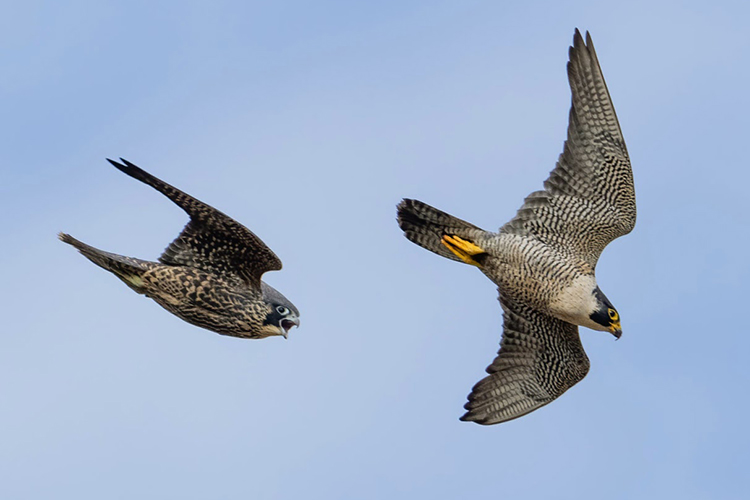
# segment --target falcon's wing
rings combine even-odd
[[[467,413],[460,419],[486,425],[499,423],[520,417],[554,400],[587,375],[590,364],[581,344],[577,326],[540,313],[528,307],[507,304],[501,299],[504,315],[504,332],[499,353],[493,362],[487,369],[488,375],[474,386],[465,406]]]
[[[635,225],[636,215],[635,195],[631,166],[624,140],[608,90],[589,33],[584,44],[580,32],[576,30],[567,68],[572,97],[567,139],[556,166],[544,184],[544,190],[530,194],[515,217],[501,228],[501,232],[534,236],[548,244],[573,251],[594,267],[604,247],[614,239],[630,232]]]
[[[124,159],[123,164],[107,159],[111,164],[128,175],[154,188],[169,198],[190,216],[190,220],[178,237],[169,245],[159,259],[163,264],[186,266],[224,275],[237,277],[250,286],[259,290],[261,275],[267,271],[280,270],[282,266],[280,259],[255,235],[245,227],[221,212],[164,182]]]

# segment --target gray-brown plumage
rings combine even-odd
[[[604,247],[614,239],[630,232],[635,225],[636,211],[633,177],[627,150],[590,36],[584,41],[577,29],[569,53],[568,74],[572,95],[567,139],[563,151],[542,190],[529,195],[515,217],[496,233],[486,231],[416,200],[404,199],[398,207],[398,222],[406,237],[414,243],[445,257],[475,265],[498,286],[500,302],[504,312],[504,331],[499,353],[487,370],[489,375],[476,384],[469,396],[463,420],[486,424],[499,423],[522,416],[552,401],[583,378],[589,370],[589,362],[579,338],[578,325],[609,332],[619,338],[621,331],[619,314],[595,283],[595,266]]]
[[[278,335],[286,337],[292,326],[299,325],[299,313],[295,306],[279,292],[262,281],[261,277],[265,272],[282,269],[281,261],[256,235],[234,220],[210,206],[173,187],[122,158],[123,163],[107,160],[114,166],[128,175],[154,188],[169,198],[190,216],[190,220],[178,237],[168,246],[157,263],[101,251],[63,233],[59,235],[61,240],[75,247],[92,262],[114,274],[132,289],[153,299],[163,307],[185,321],[221,334],[245,338],[262,338]]]

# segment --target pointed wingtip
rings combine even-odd
[[[585,33],[585,37],[581,33],[579,29],[575,28],[573,40],[573,45],[571,46],[571,50],[582,46],[588,48],[592,47],[592,38],[590,32],[587,30]]]
[[[585,31],[585,41],[577,27],[574,34],[573,43],[569,48],[567,68],[569,79],[576,78],[576,72],[580,71],[575,67],[580,64],[588,65],[592,59],[597,62],[594,46],[591,35],[589,31]]]
[[[148,178],[153,177],[144,171],[139,167],[131,162],[121,157],[119,157],[120,162],[107,158],[106,159],[109,163],[122,172],[128,175],[144,182],[148,182],[143,178]]]
[[[124,171],[125,168],[126,170],[126,166],[116,161],[109,158],[106,158],[107,161],[113,166],[119,170]]]
[[[124,168],[129,167],[134,168],[138,168],[136,165],[129,161],[121,157],[119,158],[120,162],[118,162],[109,158],[106,158],[107,161],[114,166],[121,169]]]
[[[476,424],[485,426],[490,425],[495,422],[488,422],[479,418],[475,415],[473,415],[471,411],[467,411],[463,416],[459,417],[459,420],[463,422],[471,422]]]

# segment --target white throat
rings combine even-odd
[[[549,304],[549,311],[552,316],[567,322],[578,325],[601,331],[606,331],[608,329],[590,319],[590,315],[598,309],[599,304],[594,292],[597,287],[596,281],[594,275],[584,275],[574,279],[570,286],[561,291]]]

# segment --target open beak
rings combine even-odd
[[[622,336],[622,331],[620,321],[615,322],[610,325],[609,330],[618,340]]]
[[[281,320],[280,326],[283,332],[282,335],[286,340],[288,338],[288,334],[291,328],[295,326],[299,327],[300,321],[298,317],[294,316],[287,318]]]

